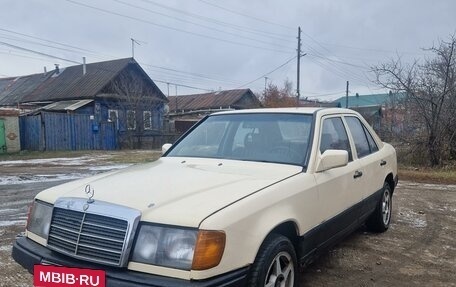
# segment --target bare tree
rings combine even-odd
[[[456,81],[456,62],[455,57],[456,39],[453,35],[449,41],[440,41],[438,45],[427,50],[433,52],[433,57],[421,61],[416,60],[411,64],[403,64],[400,58],[373,68],[376,75],[376,82],[381,86],[397,92],[405,92],[407,96],[406,107],[407,111],[406,115],[413,132],[412,134],[415,144],[423,144],[426,148],[429,161],[432,166],[441,164],[442,160],[448,158],[450,153],[455,150],[454,146],[455,140],[455,118],[456,97],[455,93]]]
[[[147,129],[152,129],[154,116],[152,111],[157,111],[159,107],[163,104],[163,100],[156,96],[156,90],[144,78],[145,76],[133,69],[127,69],[117,76],[115,80],[111,84],[111,89],[117,99],[113,102],[110,102],[111,107],[116,108],[120,112],[118,120],[123,127],[124,131],[120,139],[122,143],[130,148],[140,148],[142,143],[142,139]]]
[[[284,87],[280,88],[276,85],[270,83],[265,91],[261,100],[264,107],[272,108],[277,107],[292,107],[296,106],[296,99],[293,93],[293,87],[291,82],[285,79],[284,83]]]

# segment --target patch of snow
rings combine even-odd
[[[18,160],[4,161],[0,161],[1,164],[5,166],[24,165],[43,164],[68,166],[83,165],[87,163],[92,161],[97,160],[97,158],[84,156],[85,157],[69,158],[54,158],[40,159]]]
[[[3,251],[10,252],[12,250],[12,246],[10,245],[3,245],[5,246],[0,246],[0,252]]]
[[[65,174],[43,175],[31,175],[29,174],[1,176],[0,179],[0,185],[5,185],[22,184],[29,183],[46,182],[53,181],[72,180],[82,178],[87,176],[87,174],[75,173],[70,174]]]
[[[414,228],[423,228],[427,227],[427,222],[425,218],[425,215],[421,215],[407,209],[400,209],[396,220],[399,222],[405,223]]]
[[[92,166],[88,168],[91,171],[107,171],[121,169],[126,168],[132,165],[130,164],[119,164],[117,165],[96,166]]]
[[[0,176],[0,185],[7,185],[22,184],[42,182],[47,182],[69,180],[74,180],[97,174],[97,173],[121,169],[131,166],[131,164],[116,164],[114,165],[90,166],[76,173],[60,174],[28,174],[28,173],[13,175],[8,175]]]
[[[405,187],[403,186],[412,187],[419,186],[420,188],[427,189],[438,190],[442,190],[446,191],[447,190],[456,191],[456,185],[440,184],[420,183],[413,182],[407,181],[399,181],[398,187]]]
[[[21,209],[15,209],[8,208],[6,209],[0,209],[0,214],[12,213],[16,214],[14,213],[18,213],[16,212],[19,210]]]
[[[24,220],[6,220],[0,221],[0,227],[7,227],[15,225],[24,225],[24,227],[26,223],[26,219],[22,219]]]
[[[0,207],[7,206],[25,205],[27,206],[31,204],[32,203],[32,199],[26,199],[22,200],[10,201],[0,202]]]

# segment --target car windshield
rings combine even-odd
[[[305,165],[305,161],[311,132],[312,115],[306,114],[257,113],[256,113],[250,114],[227,114],[210,116],[174,146],[167,155],[171,157],[191,157],[218,158],[251,161],[269,162],[299,165]]]

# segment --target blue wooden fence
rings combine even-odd
[[[112,150],[117,148],[117,135],[114,123],[105,122],[101,123],[97,123],[93,120],[91,120],[89,115],[50,113],[43,112],[39,115],[33,116],[24,116],[20,117],[21,144],[22,149],[29,150],[90,150],[99,149]]]

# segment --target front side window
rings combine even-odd
[[[323,123],[321,136],[320,141],[320,152],[323,153],[329,149],[342,150],[346,150],[349,155],[349,161],[352,161],[352,155],[348,137],[343,123],[341,117],[333,117],[324,119]]]
[[[255,113],[251,114],[235,114],[217,115],[209,117],[172,148],[166,156],[221,158],[239,160],[269,162],[300,165],[304,164],[308,146],[311,128],[312,116],[304,114]]]
[[[366,136],[365,129],[359,119],[355,117],[345,117],[349,129],[353,137],[354,143],[355,145],[358,158],[361,158],[371,153],[371,148],[369,144],[368,140]]]

